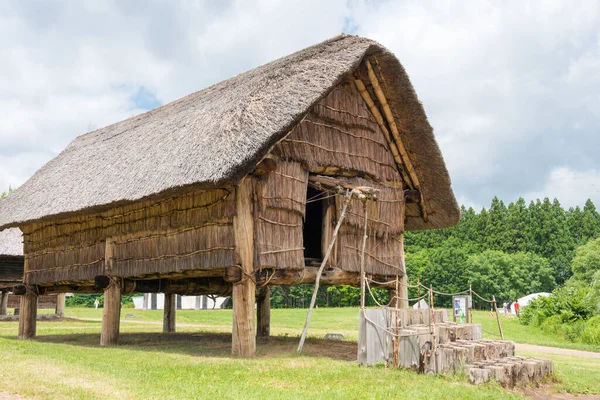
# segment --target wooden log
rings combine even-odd
[[[8,296],[8,292],[6,289],[4,292],[3,290],[0,296],[0,316],[4,316],[7,315]]]
[[[278,269],[274,270],[266,269],[256,272],[256,281],[257,285],[263,285],[267,283],[270,285],[288,285],[311,284],[315,283],[319,267],[306,267],[302,270],[286,270]],[[360,274],[356,272],[348,272],[335,267],[326,269],[323,272],[320,279],[320,283],[328,285],[347,285],[360,287]],[[367,274],[367,276],[375,282],[370,283],[370,287],[377,287],[389,289],[395,288],[395,276],[388,276]]]
[[[64,285],[55,285],[51,286],[38,286],[38,295],[47,295],[61,293],[84,293],[88,294],[95,293],[102,293],[103,290],[101,288],[97,288],[93,286],[86,286]],[[24,295],[27,290],[27,286],[22,284],[18,284],[12,288],[12,293],[15,295]]]
[[[19,326],[18,339],[31,339],[35,338],[36,334],[37,307],[38,297],[37,288],[34,286],[28,288],[27,292],[21,297],[20,304]]]
[[[233,317],[232,340],[232,352],[233,356],[250,357],[255,355],[256,347],[254,316],[255,296],[256,286],[254,280],[254,235],[252,202],[253,198],[253,185],[250,177],[245,177],[236,189],[236,215],[233,220],[233,227],[235,239],[237,261],[242,274],[241,280],[233,284]]]
[[[100,346],[116,345],[118,341],[120,325],[121,301],[121,285],[117,278],[113,278],[114,281],[104,290],[104,302]]]
[[[65,306],[66,298],[66,294],[64,293],[59,293],[58,295],[57,293],[56,303],[55,314],[60,318],[64,317]]]
[[[270,289],[268,286],[264,286],[257,297],[257,337],[270,337]]]
[[[174,333],[176,330],[176,294],[170,293],[166,294],[165,293],[164,304],[163,332],[164,333]]]

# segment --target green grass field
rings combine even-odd
[[[508,392],[494,383],[476,387],[468,384],[465,377],[422,376],[411,372],[380,367],[364,368],[355,364],[358,318],[358,308],[326,309],[315,309],[304,356],[294,352],[307,310],[272,310],[272,338],[258,341],[258,357],[248,360],[231,358],[230,352],[231,310],[178,311],[178,334],[166,335],[161,334],[162,311],[142,311],[123,308],[120,345],[112,348],[99,348],[100,322],[68,320],[38,323],[38,339],[31,341],[16,341],[18,324],[14,322],[0,322],[0,391],[38,398],[132,398],[287,398],[333,398],[492,399],[522,398],[522,391]],[[543,388],[546,392],[559,391],[600,394],[600,359],[582,359],[564,356],[547,356],[554,359],[559,382]],[[535,344],[561,344],[559,340],[546,337],[514,321],[502,320],[508,339]],[[67,317],[101,319],[101,310],[67,308]],[[492,330],[496,321],[485,313],[476,313],[475,321],[483,324],[485,330]],[[348,338],[344,341],[327,341],[320,339],[327,332],[343,333]]]

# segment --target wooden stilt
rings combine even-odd
[[[165,294],[164,303],[163,333],[172,333],[176,332],[176,294]]]
[[[57,294],[55,314],[59,317],[64,317],[65,304],[66,300],[66,294],[64,293]]]
[[[195,299],[195,304],[194,309],[196,310],[200,310],[201,308],[201,306],[202,296],[196,296]]]
[[[38,298],[37,289],[34,285],[33,287],[28,287],[27,293],[21,296],[20,306],[19,325],[18,339],[33,339],[36,335],[36,326],[37,312]]]
[[[0,296],[0,315],[5,316],[3,315],[7,315],[8,296],[8,292],[6,289],[4,292],[3,290]]]
[[[257,299],[257,337],[266,337],[270,336],[270,288],[266,285],[261,291]]]
[[[143,304],[143,309],[146,310],[150,309],[150,293],[144,293]]]
[[[408,295],[408,277],[406,273],[404,251],[404,235],[400,233],[399,240],[401,259],[401,267],[403,274],[400,278],[400,281],[398,295],[398,308],[404,309],[409,308]]]
[[[232,340],[232,352],[233,356],[250,357],[255,355],[256,347],[254,315],[255,296],[256,286],[254,279],[254,269],[253,265],[254,255],[254,236],[252,204],[253,187],[251,178],[247,177],[236,187],[236,215],[233,221],[237,260],[242,272],[242,280],[233,284],[233,317]]]
[[[113,280],[109,286],[104,290],[104,302],[100,346],[116,345],[118,342],[120,323],[121,303],[121,287],[118,278],[113,278]]]

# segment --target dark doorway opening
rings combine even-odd
[[[304,255],[306,261],[313,260],[321,261],[323,258],[321,243],[322,243],[322,234],[324,206],[324,202],[323,197],[325,197],[323,192],[308,185],[307,195],[306,213],[304,219],[303,233]]]

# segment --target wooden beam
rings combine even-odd
[[[176,294],[170,293],[166,294],[165,293],[164,304],[163,332],[164,333],[174,333],[176,330]]]
[[[233,284],[233,317],[232,340],[232,352],[233,356],[250,357],[255,355],[256,345],[254,317],[255,295],[256,286],[254,280],[254,237],[253,214],[253,183],[251,177],[246,177],[236,188],[236,214],[233,220],[237,262],[242,273],[242,277],[240,281]]]
[[[0,296],[0,316],[3,316],[7,315],[8,294],[8,290],[3,290]]]
[[[288,285],[311,284],[315,283],[319,267],[306,267],[302,270],[291,270],[275,269],[277,270],[264,269],[256,273],[256,281],[257,285],[262,285],[266,284],[273,285]],[[333,285],[341,285],[360,286],[360,274],[356,272],[351,272],[343,271],[338,268],[328,268],[323,271],[320,280],[320,284]],[[377,287],[390,289],[395,287],[394,281],[396,276],[387,276],[367,274],[370,279],[377,281],[370,284],[373,287]],[[382,282],[383,284],[375,283]]]
[[[259,294],[257,297],[257,337],[270,337],[270,289],[268,286],[264,286],[259,292]]]
[[[66,300],[66,293],[59,293],[58,295],[57,293],[55,314],[60,318],[64,317],[65,304]]]
[[[405,183],[412,188],[413,184],[410,178],[405,171],[406,166],[402,158],[399,153],[397,146],[392,139],[381,114],[370,95],[361,79],[357,77],[354,82],[361,96],[365,102],[379,126],[389,145],[394,159],[397,165],[400,167],[399,170]]]
[[[143,293],[158,293],[186,295],[198,295],[207,294],[225,296],[231,295],[232,291],[232,285],[221,277],[207,277],[203,278],[195,278],[174,280],[168,279],[138,280],[122,279],[123,292],[128,293],[132,292]],[[108,287],[110,280],[109,276],[102,275],[95,277],[96,287],[102,289]]]
[[[30,286],[25,294],[21,297],[20,302],[19,327],[18,339],[31,339],[35,338],[36,334],[37,307],[38,303],[38,297],[37,288],[34,286]]]
[[[420,189],[420,182],[401,137],[394,118],[393,114],[369,60],[366,60],[366,64],[368,72],[368,76],[371,84],[382,108],[387,121],[403,162],[407,169],[414,189]],[[421,207],[424,221],[428,221],[427,213],[423,196],[421,191]]]
[[[409,308],[408,295],[408,278],[406,272],[404,250],[404,234],[402,233],[395,239],[400,247],[399,251],[401,256],[400,269],[401,267],[402,274],[400,277],[400,282],[398,290],[398,308]]]

